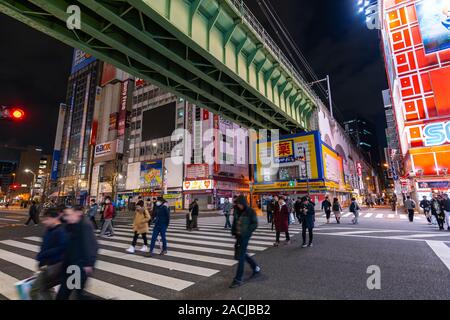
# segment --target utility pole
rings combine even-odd
[[[305,172],[307,184],[307,194],[309,197],[310,193],[309,176],[308,171],[308,167],[306,153],[306,149],[307,148],[303,147],[303,157],[305,168]]]

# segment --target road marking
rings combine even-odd
[[[101,270],[136,280],[142,281],[147,283],[177,291],[180,291],[194,284],[193,282],[183,280],[167,276],[157,274],[112,263],[100,260],[97,259],[95,268]],[[40,248],[39,246],[29,244],[13,240],[7,240],[3,241],[0,241],[0,243],[10,246],[34,252],[39,252]]]
[[[447,246],[444,242],[440,241],[436,241],[426,240],[427,243],[434,252],[441,260],[448,269],[450,270],[450,247]]]
[[[198,223],[200,229],[202,229],[205,227],[221,229],[223,230],[224,223],[202,223],[200,220]],[[270,225],[266,225],[268,226],[259,226],[256,231],[256,232],[261,231],[267,232],[272,230],[271,229]],[[174,225],[181,226],[186,226],[185,222],[171,221],[170,226]],[[301,231],[301,227],[291,227],[290,230],[296,230]],[[259,221],[260,225],[262,223],[267,223]]]
[[[390,219],[394,219],[395,218],[395,214],[388,214],[388,218]]]
[[[0,272],[0,294],[10,300],[18,300],[19,298],[15,287],[15,283],[21,281],[17,279],[6,274],[2,272]]]
[[[441,233],[433,234],[424,234],[420,233],[422,234],[416,234],[401,236],[403,238],[424,238],[441,237],[450,237],[450,234],[439,234]],[[449,239],[450,241],[450,238]]]
[[[328,233],[326,234],[344,235],[355,235],[359,234],[376,233],[389,233],[393,231],[387,230],[367,230],[365,231],[356,231],[342,232],[338,232]]]
[[[418,241],[425,242],[430,240],[419,239],[407,238],[405,238],[401,236],[395,237],[396,236],[390,237],[371,236],[367,235],[342,235],[338,233],[320,233],[321,236],[324,235],[338,236],[347,237],[353,237],[368,238],[375,239],[394,240],[414,241]],[[450,243],[450,241],[443,241],[441,242]]]
[[[22,220],[13,219],[5,218],[0,218],[0,220],[9,221],[18,222]]]
[[[381,219],[385,216],[382,214],[377,214],[376,217],[377,219]]]
[[[192,234],[177,234],[167,233],[171,236],[167,236],[167,239],[173,239],[173,237],[182,238],[192,239],[207,240],[214,240],[218,241],[231,243],[235,243],[235,239],[229,238],[223,238],[208,236],[203,236]],[[255,241],[251,239],[250,242],[252,244],[270,246],[274,243],[273,242],[265,241]],[[133,233],[117,231],[119,232],[115,232],[115,234],[122,235],[133,235],[131,234]],[[205,244],[215,245],[217,243],[215,242],[210,242],[204,241]]]
[[[372,217],[373,213],[367,213],[364,217],[364,218],[368,218]]]
[[[346,217],[348,217],[354,214],[352,213],[347,213],[341,216]]]
[[[94,278],[89,278],[88,283],[87,281],[86,291],[99,297],[106,299],[135,300],[156,300],[154,298],[126,289],[98,280]],[[36,270],[37,264],[34,259],[33,259],[0,249],[0,259],[4,260],[29,270],[33,272]]]
[[[406,220],[407,219],[407,215],[405,214],[400,214],[400,219]]]

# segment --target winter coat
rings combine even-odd
[[[288,232],[289,224],[289,215],[290,213],[286,204],[285,204],[280,207],[279,204],[276,208],[274,218],[274,222],[275,228],[277,232]]]
[[[97,258],[98,245],[91,222],[84,217],[81,221],[75,224],[68,224],[66,228],[69,238],[67,243],[66,250],[64,257],[64,266],[76,265],[82,267],[93,267]]]
[[[359,212],[360,208],[357,202],[355,201],[353,202],[352,202],[349,208],[349,211],[353,213],[356,213],[357,209]]]
[[[228,203],[224,203],[223,211],[225,215],[229,215],[231,211],[232,207],[231,203],[229,201]]]
[[[326,213],[327,212],[331,211],[331,206],[332,208],[331,202],[328,200],[324,200],[321,205],[322,211],[323,209]]]
[[[194,216],[198,216],[199,214],[199,207],[197,203],[192,203],[190,206],[189,210],[191,211],[191,215]]]
[[[303,206],[304,209],[301,216],[302,218],[302,223],[304,227],[309,228],[314,228],[315,216],[315,212],[314,205],[310,202]]]
[[[92,205],[87,211],[87,215],[90,219],[91,218],[95,217],[96,214],[98,209],[98,205],[96,204]]]
[[[39,267],[46,266],[50,266],[58,263],[62,261],[64,257],[64,252],[65,252],[68,239],[68,235],[63,225],[59,224],[53,228],[49,229],[44,233],[40,250],[36,258],[39,263]]]
[[[105,207],[103,214],[103,218],[106,220],[107,219],[113,219],[114,213],[114,208],[112,204],[110,203],[108,204],[106,204]]]
[[[156,210],[155,221],[154,219],[155,226],[163,226],[167,227],[169,225],[170,219],[170,209],[166,206],[162,204],[163,205],[157,206],[156,205]]]
[[[258,222],[256,214],[254,210],[246,204],[244,210],[240,210],[237,206],[235,208],[233,222],[231,231],[234,236],[239,239],[243,239],[250,238],[252,234],[257,228]]]
[[[133,224],[133,231],[137,232],[138,234],[149,233],[149,227],[148,223],[150,220],[150,215],[148,211],[148,210],[141,208],[137,208],[135,212],[135,214]]]

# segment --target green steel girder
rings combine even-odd
[[[279,128],[286,132],[301,128],[305,123],[297,114],[308,116],[312,112],[297,112],[297,108],[303,108],[308,105],[298,103],[298,96],[310,103],[307,111],[314,108],[307,93],[296,86],[283,84],[278,92],[278,103],[283,103],[284,107],[276,105],[268,93],[268,82],[272,85],[272,97],[280,80],[286,81],[290,76],[255,38],[255,34],[243,23],[241,14],[231,15],[229,0],[149,0],[139,1],[135,0],[121,1],[81,0],[77,2],[82,8],[82,29],[72,32],[64,27],[68,15],[65,11],[70,2],[63,0],[0,0],[0,8],[7,14],[72,46],[77,47],[132,74],[139,76],[214,112],[218,112],[223,116],[246,127],[261,128]],[[171,10],[180,10],[180,6],[189,3],[187,23],[189,27],[182,34],[173,23],[174,16]],[[218,30],[222,32],[223,63],[208,51],[212,34],[217,34]],[[191,38],[198,33],[198,19],[206,19],[207,47],[202,47]],[[245,57],[248,69],[256,70],[256,75],[251,78],[248,70],[245,78],[238,74],[238,61],[241,56]],[[226,65],[226,56],[228,47],[234,47],[236,66],[235,72]],[[212,14],[205,16],[205,6],[212,7],[210,3],[217,3],[216,10],[211,10]],[[157,3],[164,5],[159,13],[151,6]]]

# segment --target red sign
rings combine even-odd
[[[98,121],[96,120],[94,120],[92,124],[92,127],[90,139],[90,145],[96,145],[96,140],[98,128]]]
[[[358,176],[360,176],[361,178],[362,174],[362,167],[360,162],[357,162],[357,170]]]
[[[203,109],[203,120],[208,120],[209,118],[209,111],[205,109]]]

